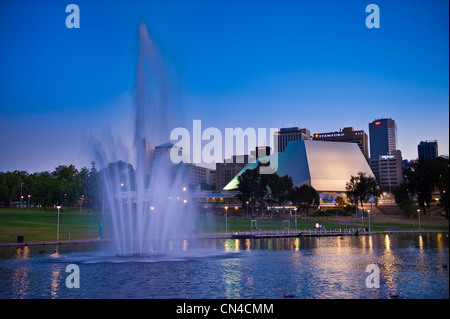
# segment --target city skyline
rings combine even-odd
[[[273,128],[296,127],[309,129],[311,134],[336,131],[349,127],[369,133],[369,123],[380,118],[391,118],[397,122],[398,146],[404,159],[418,159],[417,145],[423,140],[438,140],[439,155],[448,154],[448,75],[448,2],[374,1],[380,8],[380,29],[368,29],[365,24],[367,4],[355,2],[337,3],[328,0],[319,4],[312,1],[262,2],[150,1],[118,2],[107,4],[102,2],[76,1],[80,9],[80,29],[68,29],[65,24],[67,4],[54,1],[39,3],[21,1],[3,1],[0,5],[0,69],[0,171],[24,170],[31,172],[52,170],[59,165],[89,166],[93,158],[85,151],[90,135],[100,136],[106,126],[127,145],[133,141],[134,92],[138,42],[138,24],[145,20],[151,36],[163,55],[173,88],[172,97],[184,112],[185,127],[190,131],[193,120],[201,120],[204,128],[215,127],[224,132],[225,128]]]

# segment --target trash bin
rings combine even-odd
[[[24,241],[24,236],[22,235],[18,235],[17,238],[17,242],[19,243],[23,243]]]

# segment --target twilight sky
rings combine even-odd
[[[185,114],[186,129],[192,130],[192,120],[201,119],[203,128],[216,127],[223,132],[225,128],[275,128],[295,126],[306,127],[313,133],[336,131],[347,126],[368,131],[368,123],[377,118],[388,117],[396,120],[398,128],[398,147],[406,159],[417,159],[417,146],[421,140],[438,140],[440,154],[449,154],[449,2],[445,0],[333,1],[329,0],[279,1],[260,0],[202,1],[187,0],[167,1],[1,0],[0,5],[0,171],[25,170],[29,172],[52,170],[60,164],[90,167],[92,156],[87,151],[88,135],[100,136],[106,127],[126,143],[132,143],[135,86],[138,44],[138,23],[145,21],[152,39],[159,48],[168,68],[172,85],[171,93]],[[372,2],[380,7],[380,29],[368,29],[365,24],[366,16],[365,8]],[[80,29],[66,28],[66,5],[76,3],[80,9]]]

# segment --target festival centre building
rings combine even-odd
[[[258,160],[264,163],[268,161],[280,177],[286,175],[291,176],[294,186],[299,186],[306,184],[313,187],[320,193],[321,203],[334,203],[336,197],[341,195],[346,201],[346,183],[350,181],[351,176],[356,176],[360,172],[364,172],[368,176],[375,177],[357,143],[353,143],[322,141],[301,140],[288,143],[286,149],[281,153],[275,153]],[[258,164],[257,160],[246,165],[222,190],[229,191],[237,190],[238,184],[238,176],[248,169],[254,169]]]

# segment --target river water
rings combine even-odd
[[[217,298],[238,299],[252,298],[263,299],[277,299],[287,295],[302,299],[383,299],[388,298],[411,299],[449,299],[449,244],[448,233],[392,233],[361,236],[312,237],[260,239],[188,239],[175,242],[165,255],[141,257],[116,257],[107,244],[13,247],[0,248],[0,299],[30,298],[57,299],[63,298],[124,299],[213,299]]]

